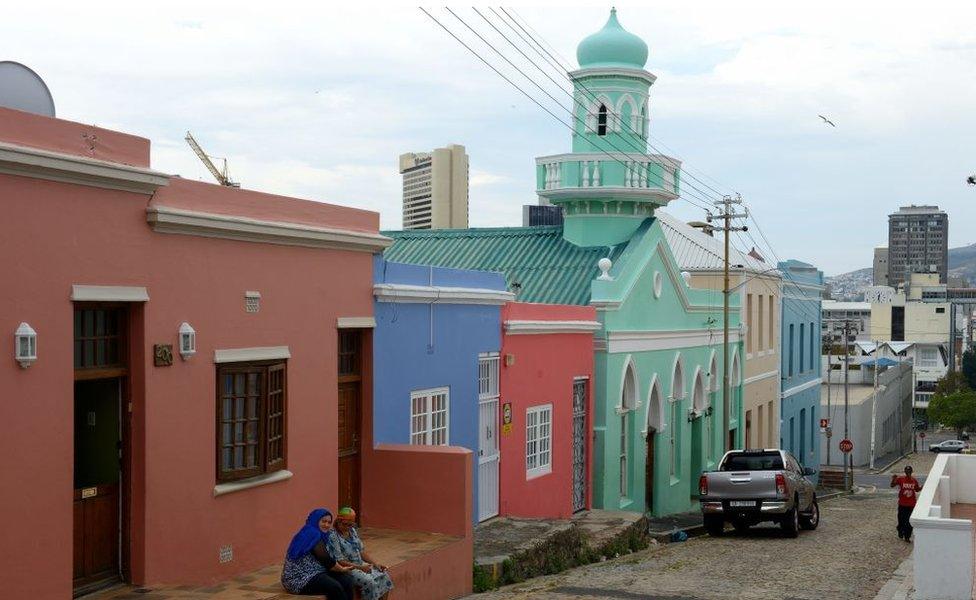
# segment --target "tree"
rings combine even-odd
[[[947,394],[935,394],[929,404],[928,409],[929,421],[941,423],[947,427],[955,429],[958,433],[976,423],[976,393],[968,389],[964,389]]]
[[[962,360],[962,370],[968,385],[972,389],[976,389],[976,351],[970,349],[963,353]]]
[[[972,388],[968,383],[965,376],[961,373],[957,371],[953,371],[948,373],[937,382],[934,394],[936,396],[947,396],[962,391],[970,391]]]

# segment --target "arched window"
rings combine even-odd
[[[682,363],[680,356],[676,359],[673,371],[671,389],[671,399],[676,401],[684,398],[685,394],[683,383],[683,372]]]
[[[607,129],[608,113],[607,108],[605,104],[601,104],[598,110],[598,115],[597,132],[599,136],[605,136],[607,133]]]
[[[704,410],[706,406],[705,393],[705,388],[700,370],[696,375],[693,387],[692,404],[693,408],[696,412],[700,412]]]

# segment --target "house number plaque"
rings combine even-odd
[[[172,344],[156,344],[154,347],[154,366],[160,367],[161,366],[171,366],[173,363],[173,353]]]
[[[95,497],[97,494],[97,487],[91,487],[87,488],[83,488],[81,494],[82,499],[85,499]]]

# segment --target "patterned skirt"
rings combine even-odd
[[[355,585],[360,591],[362,596],[362,600],[378,600],[384,595],[393,589],[393,583],[388,573],[374,568],[370,573],[365,573],[359,570],[352,570],[347,573],[353,580]]]

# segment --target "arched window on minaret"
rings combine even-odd
[[[607,120],[608,116],[607,112],[607,108],[605,104],[601,104],[598,110],[598,115],[597,132],[599,136],[605,136],[607,133]]]

